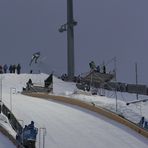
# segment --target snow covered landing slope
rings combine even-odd
[[[24,124],[28,124],[31,120],[35,120],[35,125],[39,128],[44,127],[46,128],[45,147],[60,148],[99,148],[97,147],[106,148],[110,147],[117,148],[148,148],[148,140],[142,136],[122,125],[106,118],[90,111],[71,105],[67,105],[41,99],[34,98],[22,95],[19,93],[15,93],[17,94],[12,94],[12,110],[17,117],[19,119],[24,121]],[[41,82],[48,76],[41,73],[37,79],[37,75],[29,75],[25,74],[19,75],[14,75],[8,74],[3,76],[3,92],[3,101],[9,108],[10,104],[10,87],[14,87],[17,91],[26,84],[25,80],[30,77],[37,80]],[[39,147],[39,138],[38,136],[37,147]]]

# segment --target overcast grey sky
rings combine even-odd
[[[74,6],[74,17],[78,24],[75,28],[75,68],[76,74],[84,73],[88,71],[89,67],[88,63],[93,59],[97,65],[100,64],[104,61],[105,63],[116,56],[117,58],[117,81],[135,83],[135,62],[138,62],[138,79],[140,83],[148,84],[148,65],[147,67],[148,59],[148,0],[73,0]],[[62,33],[57,32],[60,25],[66,23],[66,4],[67,0],[0,0],[0,59],[0,64],[14,64],[21,63],[23,72],[29,72],[29,64],[32,53],[40,50],[41,54],[40,64],[37,66],[43,71],[49,72],[54,71],[58,74],[67,72],[67,43],[66,32]],[[113,63],[111,63],[107,66],[107,70],[111,70],[113,67]]]

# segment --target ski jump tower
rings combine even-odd
[[[62,27],[59,28],[59,32],[67,31],[67,71],[68,77],[71,81],[74,77],[75,70],[74,61],[74,26],[78,24],[76,23],[78,22],[74,21],[73,16],[73,0],[67,0],[67,23],[60,26]]]

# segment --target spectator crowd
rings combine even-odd
[[[10,73],[15,73],[20,74],[21,70],[21,65],[19,64],[15,65],[17,64],[10,64],[9,66],[6,64],[2,65],[0,65],[0,74],[9,72]]]

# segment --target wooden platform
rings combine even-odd
[[[114,75],[109,73],[100,73],[94,70],[95,71],[92,71],[85,76],[82,77],[82,81],[90,84],[91,83],[102,83],[110,81],[114,78]]]

